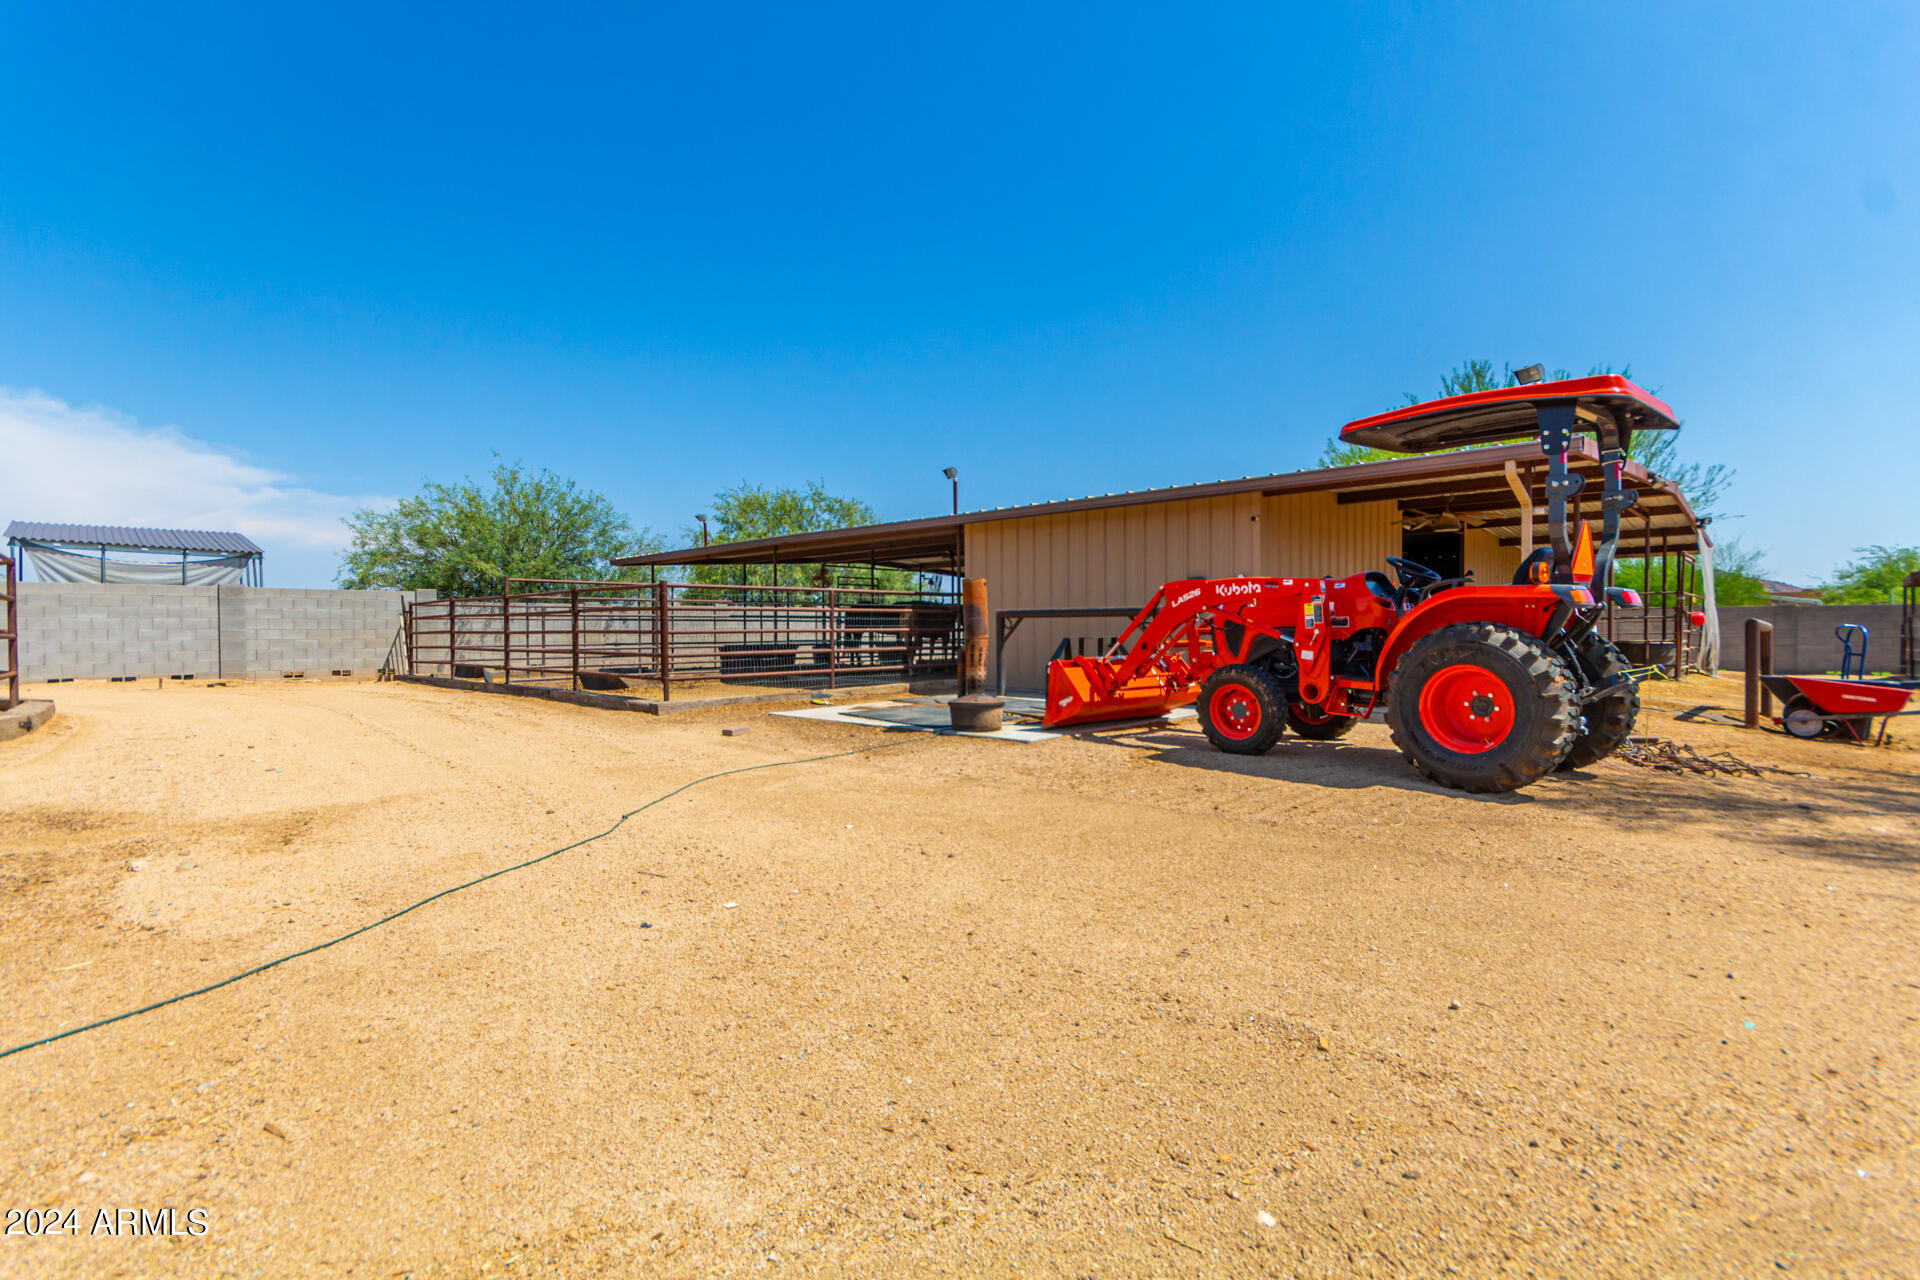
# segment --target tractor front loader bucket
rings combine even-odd
[[[1048,667],[1048,683],[1043,728],[1052,728],[1116,720],[1154,717],[1194,702],[1198,686],[1159,667],[1150,668],[1122,684],[1114,684],[1115,662],[1098,658],[1077,657],[1052,661]]]

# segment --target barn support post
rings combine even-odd
[[[837,589],[828,588],[826,595],[826,622],[828,634],[828,665],[829,689],[837,688],[838,657],[840,627]]]
[[[1516,464],[1510,460],[1505,463],[1504,470],[1507,482],[1518,503],[1521,523],[1520,532],[1520,555],[1523,562],[1534,550],[1533,538],[1533,501],[1527,486],[1520,478]]]

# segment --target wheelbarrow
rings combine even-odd
[[[1916,713],[1905,710],[1920,679],[1863,679],[1763,674],[1759,678],[1768,691],[1781,702],[1781,714],[1776,720],[1787,733],[1806,740],[1828,735],[1845,737],[1865,743],[1875,717],[1883,717],[1878,740],[1883,740],[1892,716]]]

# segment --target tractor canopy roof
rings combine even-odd
[[[1341,441],[1402,453],[1422,453],[1538,436],[1538,406],[1541,402],[1574,400],[1578,421],[1597,427],[1609,419],[1623,430],[1678,429],[1671,407],[1625,378],[1611,375],[1541,382],[1470,393],[1413,405],[1353,421],[1341,430]]]

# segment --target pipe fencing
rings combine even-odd
[[[405,608],[403,630],[407,673],[590,690],[651,689],[670,700],[674,688],[707,683],[829,688],[957,676],[962,646],[960,601],[950,593],[845,587],[750,586],[670,582],[636,583],[513,578],[499,595],[420,601]]]

